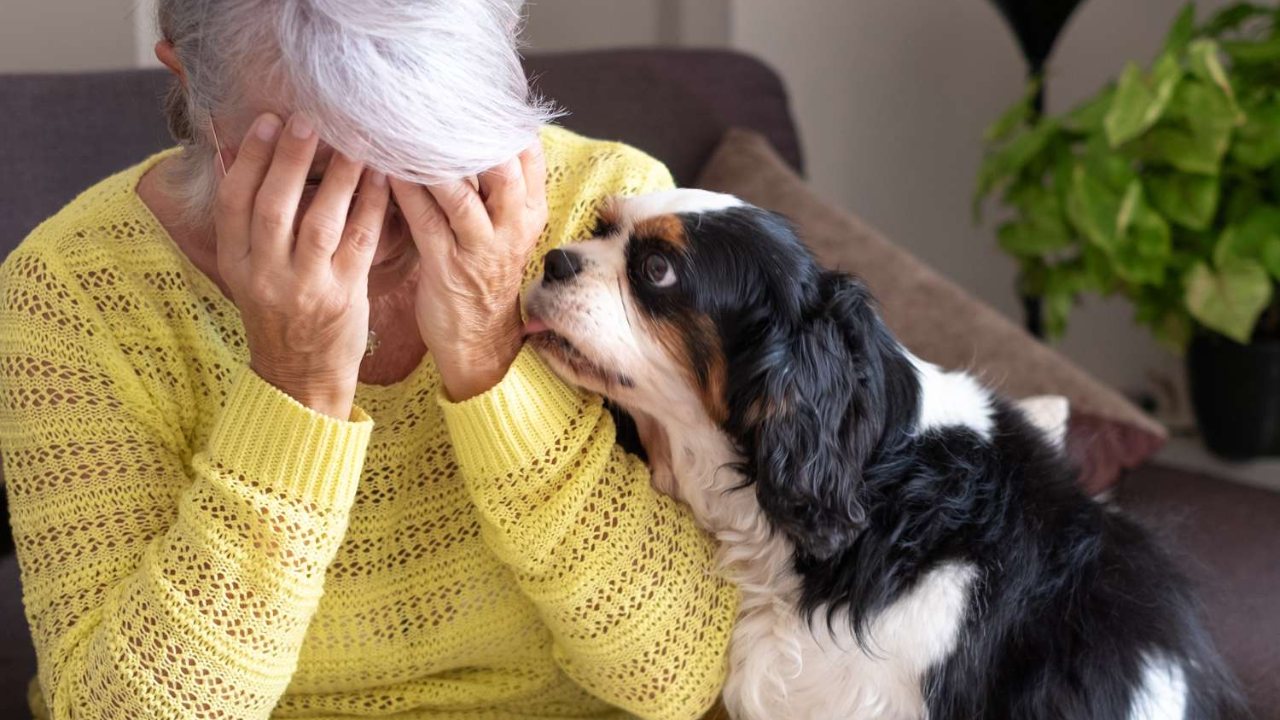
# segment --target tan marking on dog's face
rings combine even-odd
[[[679,217],[673,214],[667,214],[641,220],[632,227],[630,234],[633,239],[638,238],[661,241],[669,246],[674,253],[685,253],[688,248],[688,239],[686,235],[684,226]]]
[[[702,405],[708,416],[717,422],[722,422],[728,415],[727,399],[725,395],[727,365],[718,335],[710,318],[690,313],[672,318],[646,318],[646,325],[655,343],[661,347],[682,372],[688,385],[698,393]]]
[[[621,228],[623,220],[621,204],[619,198],[610,198],[601,204],[597,212],[596,219],[596,228],[606,228],[610,230],[616,230]]]

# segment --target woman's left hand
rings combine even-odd
[[[464,180],[430,188],[392,178],[392,188],[421,257],[416,296],[416,316],[422,338],[433,355],[448,398],[459,402],[492,388],[505,375],[523,344],[519,299],[523,273],[546,222],[545,163],[540,143],[536,142],[515,158],[478,176],[479,189]]]

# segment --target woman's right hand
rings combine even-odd
[[[310,408],[346,421],[350,416],[359,367],[366,348],[369,318],[368,276],[383,224],[390,191],[384,176],[365,172],[361,164],[335,153],[319,190],[294,230],[300,200],[319,142],[312,123],[302,114],[294,114],[284,128],[276,115],[260,115],[244,138],[218,190],[215,217],[218,269],[242,315],[252,368],[262,378]]]

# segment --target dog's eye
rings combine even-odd
[[[641,268],[644,280],[652,286],[662,288],[672,286],[676,281],[676,273],[667,257],[659,253],[653,253],[644,258]]]

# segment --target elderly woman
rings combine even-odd
[[[161,0],[159,58],[176,76],[167,112],[180,145],[94,186],[37,229],[2,266],[0,440],[39,674],[29,697],[38,717],[225,718],[388,716],[434,718],[697,716],[714,703],[737,594],[712,572],[712,548],[682,509],[651,491],[645,465],[615,446],[613,425],[600,400],[561,384],[522,343],[518,295],[545,250],[588,232],[601,197],[669,187],[665,168],[635,150],[544,126],[552,114],[529,96],[514,45],[520,7],[509,0]]]

